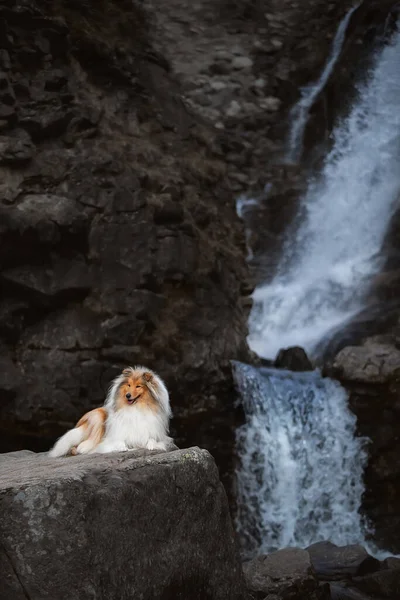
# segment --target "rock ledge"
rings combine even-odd
[[[192,599],[233,600],[243,598],[243,578],[236,551],[226,496],[213,459],[208,452],[197,447],[165,453],[143,451],[50,460],[47,455],[6,454],[1,456],[0,497],[0,567],[3,574],[0,590],[0,600],[72,600],[88,599],[127,600],[135,597],[144,600]]]

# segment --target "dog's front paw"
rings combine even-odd
[[[149,450],[166,450],[166,447],[164,443],[162,442],[158,442],[152,439],[149,439],[146,445],[146,448]]]
[[[128,449],[127,445],[125,443],[111,442],[103,442],[97,446],[94,450],[95,453],[105,453],[118,452],[127,451]]]

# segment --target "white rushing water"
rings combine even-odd
[[[333,146],[325,161],[320,174],[309,185],[308,191],[301,202],[298,229],[286,240],[280,264],[271,283],[257,287],[253,295],[253,306],[249,323],[249,345],[259,356],[273,359],[280,348],[299,344],[312,354],[319,343],[363,308],[371,277],[378,272],[381,262],[380,250],[391,217],[398,204],[400,180],[400,35],[397,31],[390,43],[379,52],[366,83],[358,89],[358,98],[348,116],[337,125],[333,133]]]
[[[361,4],[359,3],[349,10],[340,23],[332,44],[330,54],[323,70],[319,78],[316,82],[310,84],[300,89],[301,97],[299,101],[292,110],[290,115],[291,125],[289,136],[287,159],[291,162],[299,159],[302,153],[304,132],[308,121],[309,112],[318,96],[325,86],[329,79],[340,55],[343,45],[350,20],[353,14]]]
[[[356,418],[348,409],[346,393],[338,383],[320,376],[318,372],[300,373],[270,369],[260,369],[234,362],[234,373],[246,415],[246,423],[237,430],[237,448],[240,458],[240,466],[237,473],[237,488],[238,504],[237,525],[245,557],[260,552],[269,552],[288,546],[305,547],[317,541],[328,540],[339,545],[363,542],[365,534],[359,511],[363,490],[363,472],[366,461],[363,439],[355,437]]]

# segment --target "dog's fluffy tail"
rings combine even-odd
[[[102,440],[105,432],[105,425],[107,418],[107,411],[102,407],[88,412],[80,419],[75,428],[64,434],[56,443],[49,453],[49,457],[56,457],[65,456],[69,454],[86,454],[93,451]]]
[[[78,445],[85,439],[86,433],[87,428],[82,425],[71,430],[66,433],[60,438],[58,440],[54,446],[49,452],[49,457],[59,457],[68,455],[73,447]]]

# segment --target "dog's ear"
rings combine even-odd
[[[143,379],[147,382],[151,382],[153,378],[153,377],[152,373],[148,372],[144,372],[143,375]]]
[[[129,377],[131,374],[131,370],[129,368],[125,368],[124,370],[123,368],[122,374],[127,377]]]

